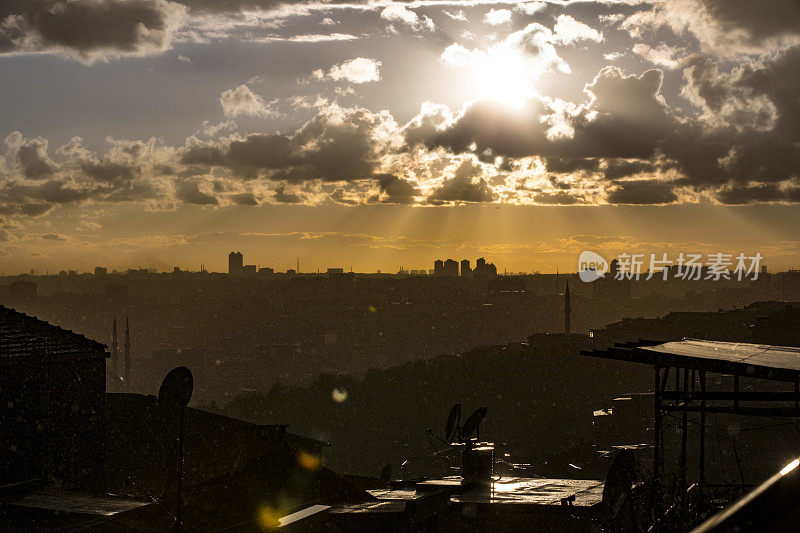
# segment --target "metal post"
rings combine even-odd
[[[182,531],[182,492],[183,470],[183,457],[184,435],[184,417],[185,409],[181,407],[179,414],[179,429],[178,450],[177,473],[177,491],[176,514],[176,531]]]
[[[654,365],[655,375],[654,402],[654,425],[653,468],[653,474],[651,496],[651,508],[653,512],[654,529],[658,528],[657,524],[660,513],[660,489],[659,491],[660,461],[661,415],[661,368]],[[667,375],[665,372],[664,378],[665,380]],[[668,373],[668,368],[664,371]]]
[[[685,531],[685,524],[687,509],[686,479],[687,477],[687,447],[688,425],[688,412],[684,410],[682,414],[681,455],[681,478],[681,508],[682,514],[681,519],[682,527]],[[688,384],[688,369],[683,368],[683,402],[687,404]]]
[[[705,414],[705,404],[706,382],[706,378],[705,371],[700,371],[700,386],[701,390],[700,415],[700,439],[699,480],[701,492],[705,481]]]

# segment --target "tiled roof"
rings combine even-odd
[[[10,362],[39,355],[43,357],[102,356],[106,354],[106,346],[83,335],[59,327],[12,309],[0,305],[0,362]]]

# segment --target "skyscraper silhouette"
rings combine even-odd
[[[243,265],[243,254],[240,252],[230,252],[229,257],[229,275],[240,275],[242,271]]]

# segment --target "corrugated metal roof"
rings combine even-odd
[[[106,355],[106,346],[83,335],[62,328],[9,308],[0,305],[0,362],[13,362],[28,359],[35,355],[46,357],[100,355]]]
[[[788,381],[800,381],[800,348],[757,344],[691,339],[685,339],[681,341],[665,342],[644,341],[619,344],[606,350],[583,351],[583,355],[669,367],[689,368],[725,374]]]
[[[687,357],[740,363],[768,368],[794,370],[800,372],[800,348],[755,344],[687,339],[682,341],[670,342],[654,346],[643,347],[640,349],[651,351]]]

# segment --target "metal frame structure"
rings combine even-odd
[[[706,413],[714,413],[774,417],[800,417],[800,352],[795,360],[786,357],[772,366],[763,353],[782,348],[765,345],[761,346],[736,343],[715,343],[735,352],[738,347],[749,350],[764,349],[756,365],[745,357],[737,358],[721,356],[717,358],[713,354],[689,355],[690,351],[682,349],[681,343],[702,342],[689,340],[667,343],[645,340],[633,343],[618,344],[605,350],[581,351],[583,355],[652,365],[654,372],[654,435],[653,458],[653,490],[651,506],[658,514],[661,497],[661,477],[663,472],[664,452],[662,446],[664,416],[676,412],[681,414],[681,454],[680,458],[681,516],[686,517],[687,498],[688,413],[699,413],[699,458],[698,487],[701,492],[705,481],[705,445]],[[794,391],[752,390],[740,390],[740,377],[794,383]],[[731,377],[731,390],[707,390],[707,373]],[[674,386],[670,387],[670,376],[674,376]],[[797,348],[785,348],[794,352]]]

